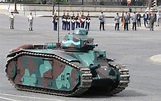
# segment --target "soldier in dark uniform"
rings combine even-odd
[[[86,24],[85,28],[89,30],[90,25],[90,21],[91,19],[89,15],[89,12],[88,15],[86,17]]]
[[[84,28],[85,23],[85,19],[84,14],[82,11],[81,20],[81,28]]]
[[[66,18],[65,11],[62,16],[62,30],[66,30]]]
[[[116,16],[114,17],[115,25],[115,30],[118,30],[119,32],[119,28],[120,18],[119,13],[116,13]]]
[[[137,23],[138,27],[141,27],[141,15],[138,11],[137,16]]]
[[[79,13],[77,13],[76,20],[76,28],[80,28],[80,22]]]
[[[128,24],[129,15],[128,17],[127,13],[126,11],[124,18],[124,30],[127,30],[128,32],[128,26],[129,22]]]
[[[57,26],[58,21],[58,17],[56,13],[55,13],[53,17],[53,22],[54,30],[57,30],[57,28],[58,24]]]
[[[132,17],[131,16],[132,22],[132,30],[136,30],[134,31],[138,30],[136,28],[137,16],[136,12],[135,11]]]
[[[100,31],[103,26],[103,30],[105,30],[104,26],[105,22],[105,17],[103,13],[102,11],[100,17],[99,15],[100,25]]]
[[[149,16],[146,11],[143,15],[144,25],[146,27],[148,23],[148,18]]]
[[[66,16],[67,19],[66,22],[67,20],[66,24],[67,30],[70,30],[70,16],[68,12],[67,14],[67,18]]]
[[[155,12],[151,12],[151,14],[149,16],[149,21],[150,27],[150,31],[154,31],[154,22],[156,21],[156,17],[154,13]]]
[[[71,26],[72,28],[70,29],[74,30],[75,28],[75,24],[76,18],[74,14],[74,13],[73,11],[73,16],[71,16]]]

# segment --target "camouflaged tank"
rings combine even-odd
[[[87,29],[76,29],[73,33],[66,35],[64,39],[61,43],[48,43],[44,45],[24,45],[16,48],[11,51],[8,55],[8,60],[6,66],[6,73],[9,81],[13,84],[16,89],[24,91],[28,91],[42,93],[58,95],[63,96],[78,96],[86,92],[90,92],[90,91],[98,93],[104,93],[109,95],[113,95],[118,93],[125,89],[128,85],[129,81],[129,70],[124,66],[117,64],[112,60],[106,57],[106,51],[102,50],[93,50],[97,45],[93,43],[94,39],[89,36]]]

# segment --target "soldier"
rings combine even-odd
[[[99,15],[100,25],[100,31],[103,26],[103,30],[105,30],[104,27],[105,20],[105,16],[104,15],[102,11],[100,17]]]
[[[159,10],[156,14],[156,27],[159,26],[159,21],[160,17],[161,17],[159,13],[160,13]]]
[[[132,30],[136,30],[134,31],[138,30],[136,28],[137,17],[138,17],[135,11],[134,14],[132,17]]]
[[[67,20],[66,24],[67,30],[70,30],[70,18],[71,20],[69,13],[67,13],[67,18],[66,16]]]
[[[118,30],[119,32],[119,29],[120,17],[118,13],[117,12],[115,18],[114,16],[115,26],[115,30]]]
[[[154,11],[153,13],[152,11],[149,17],[150,30],[150,31],[154,31],[154,27],[155,17]]]
[[[58,21],[58,17],[56,12],[53,17],[53,22],[54,30],[57,30],[57,26],[59,25],[57,25]]]
[[[76,18],[74,14],[74,13],[73,11],[73,16],[71,18],[71,25],[73,31],[75,28],[75,24]]]
[[[143,15],[144,25],[146,27],[148,23],[148,18],[149,16],[146,11]]]
[[[128,12],[128,22],[130,25],[130,19],[131,17],[130,12]]]
[[[129,22],[128,24],[129,15],[128,17],[127,13],[126,11],[124,18],[124,30],[127,30],[128,32],[128,26]]]
[[[62,18],[62,30],[66,30],[66,16],[64,11]]]
[[[29,27],[29,31],[33,31],[33,19],[32,12],[30,12],[30,14],[28,16]]]
[[[84,14],[82,11],[81,20],[81,28],[84,28],[85,23],[85,19]]]
[[[79,13],[77,13],[76,20],[76,28],[80,28],[80,20]]]
[[[11,14],[9,16],[10,25],[10,29],[14,29],[14,18],[15,18],[12,11]]]
[[[86,18],[86,24],[85,28],[89,30],[90,24],[91,17],[90,19],[89,12]]]
[[[138,11],[137,16],[137,23],[138,27],[141,27],[141,15]]]

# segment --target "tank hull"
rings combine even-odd
[[[63,96],[79,96],[84,93],[87,92],[98,92],[104,93],[109,95],[113,95],[118,93],[125,89],[128,85],[129,81],[129,71],[122,66],[114,63],[115,62],[110,61],[106,61],[107,65],[106,67],[102,66],[101,67],[103,68],[98,68],[90,67],[86,65],[81,62],[80,58],[77,57],[78,52],[66,52],[62,50],[56,49],[55,50],[51,49],[31,49],[23,49],[12,53],[8,55],[10,57],[7,63],[6,68],[6,73],[9,80],[14,86],[18,90],[35,92],[58,95]],[[112,71],[118,72],[110,75],[109,74],[109,69],[108,71],[109,66],[112,70]],[[92,71],[94,70],[99,76],[99,77],[94,73]],[[100,74],[104,73],[104,75]],[[79,55],[80,57],[80,52]]]

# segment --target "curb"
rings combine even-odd
[[[156,63],[161,63],[161,54],[157,55],[155,55],[150,57],[150,60]]]

